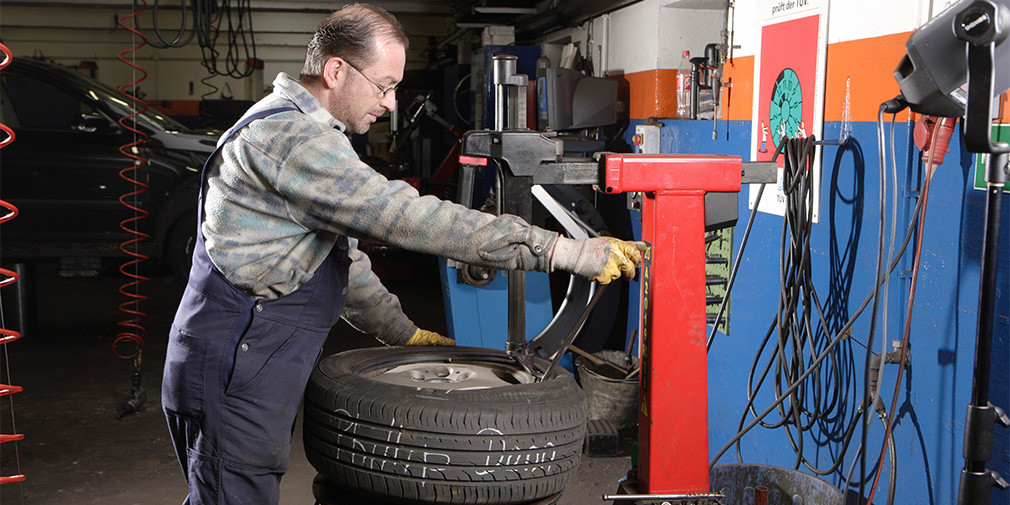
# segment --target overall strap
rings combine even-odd
[[[212,161],[220,151],[223,145],[240,130],[256,120],[265,118],[282,112],[299,110],[294,107],[286,106],[267,109],[259,111],[244,117],[221,136],[214,151],[208,156],[201,171],[200,180],[197,215],[198,234],[203,220],[203,189],[206,183],[206,179],[209,166]]]

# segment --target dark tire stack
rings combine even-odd
[[[450,504],[514,504],[535,501],[561,492],[573,477],[581,457],[587,416],[585,395],[568,372],[560,368],[542,382],[510,384],[483,389],[463,389],[416,387],[380,382],[374,378],[395,366],[408,363],[485,363],[498,367],[516,366],[503,351],[460,347],[424,347],[420,348],[376,348],[352,350],[323,359],[311,375],[305,398],[304,445],[309,460],[329,484],[371,497],[399,502]]]

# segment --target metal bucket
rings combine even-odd
[[[606,365],[598,365],[579,355],[575,360],[581,385],[587,397],[589,420],[603,419],[610,422],[619,429],[630,426],[637,422],[639,392],[637,375],[630,379],[626,379],[615,369]],[[593,355],[605,361],[625,367],[625,352],[604,350]],[[632,357],[632,370],[638,366],[638,357]]]
[[[770,505],[843,505],[843,494],[841,490],[821,478],[794,469],[762,464],[724,464],[714,466],[710,473],[710,490],[726,495],[723,501],[726,505],[748,505],[758,503]]]

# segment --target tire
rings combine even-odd
[[[468,504],[515,504],[541,499],[561,492],[575,474],[581,457],[587,417],[586,397],[568,372],[559,368],[538,384],[502,351],[463,347],[393,347],[350,350],[321,360],[311,375],[305,396],[304,443],[308,460],[330,483],[363,495],[403,503]],[[475,389],[483,380],[491,381],[491,387]]]
[[[192,255],[196,240],[196,211],[191,211],[186,213],[173,224],[168,236],[168,241],[165,251],[171,273],[178,283],[184,287],[187,283],[192,263]]]

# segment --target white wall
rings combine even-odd
[[[610,16],[609,36],[607,40],[608,48],[608,72],[625,74],[658,68],[659,52],[659,16],[660,0],[645,0],[614,12]]]
[[[614,73],[629,73],[659,69],[675,69],[679,66],[683,50],[689,50],[694,57],[702,55],[706,44],[721,42],[721,32],[725,15],[718,2],[707,0],[679,1],[663,0],[644,0],[609,14],[609,26],[606,40],[607,54],[606,59],[607,71]],[[599,18],[592,23],[600,23]]]
[[[686,49],[693,55],[701,55],[706,43],[721,42],[725,2],[717,0],[644,0],[592,21],[599,24],[602,18],[609,17],[609,36],[606,41],[608,70],[627,73],[656,69],[674,69],[679,65],[682,51]],[[836,0],[829,3],[829,19],[828,42],[833,43],[881,36],[911,31],[957,0]],[[763,14],[760,7],[772,4],[772,0],[736,0],[734,22],[731,28],[736,46],[735,56],[747,56],[756,54],[757,36]]]
[[[659,11],[660,30],[659,35],[659,51],[658,68],[665,69],[679,68],[683,50],[689,50],[692,57],[703,56],[705,45],[712,43],[721,43],[721,33],[724,23],[724,11],[705,8],[683,8],[673,5],[662,7]]]
[[[829,3],[828,32],[828,43],[834,43],[908,32],[912,31],[956,0],[836,0]],[[769,0],[736,0],[735,5],[735,44],[742,46],[736,50],[735,56],[755,55],[757,51],[757,36],[763,14],[759,7],[773,3]]]

